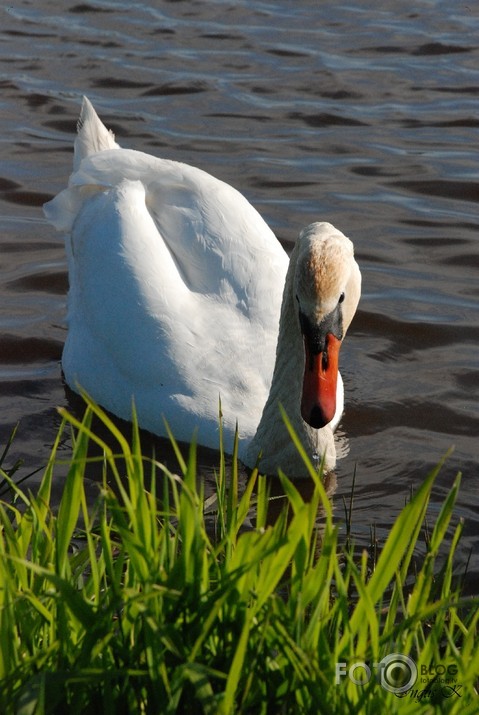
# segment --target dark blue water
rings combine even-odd
[[[329,220],[353,239],[363,275],[363,299],[341,354],[346,388],[346,410],[342,424],[351,451],[338,467],[337,505],[349,493],[355,468],[357,473],[353,528],[359,541],[368,541],[371,523],[382,536],[410,493],[451,445],[455,447],[436,485],[432,513],[436,512],[458,469],[464,474],[456,518],[465,518],[465,537],[460,555],[464,561],[470,548],[477,548],[479,528],[479,362],[479,179],[479,4],[423,0],[413,3],[352,1],[348,3],[219,1],[141,2],[27,0],[3,8],[0,54],[0,201],[0,437],[3,445],[16,421],[21,422],[10,460],[24,456],[27,470],[45,462],[60,421],[54,407],[70,403],[62,384],[59,360],[65,336],[66,268],[62,240],[44,221],[40,205],[64,186],[71,169],[73,137],[82,94],[86,93],[122,145],[198,165],[240,189],[263,215],[288,249],[302,226],[314,220]],[[477,557],[470,571],[479,574]]]

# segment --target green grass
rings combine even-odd
[[[4,715],[152,713],[278,714],[477,713],[479,702],[475,684],[479,668],[477,600],[463,598],[453,578],[454,554],[463,525],[452,526],[454,504],[459,486],[458,477],[428,533],[425,556],[418,557],[416,545],[422,536],[429,496],[439,467],[431,473],[397,518],[371,569],[366,551],[356,555],[352,543],[339,544],[339,530],[318,472],[310,465],[315,491],[306,502],[286,476],[281,476],[286,506],[272,524],[268,516],[268,482],[254,471],[241,494],[235,457],[230,473],[221,454],[215,496],[206,499],[197,475],[195,446],[184,456],[174,442],[182,475],[175,475],[155,460],[142,456],[138,427],[128,442],[101,410],[90,402],[82,423],[64,411],[64,421],[36,495],[15,484],[12,473],[0,474],[15,496],[0,503],[0,712]],[[60,504],[55,514],[49,501],[59,459],[57,447],[71,425],[74,429],[74,446]],[[102,450],[103,476],[95,503],[87,502],[84,477],[89,468],[88,443],[96,442]],[[403,693],[390,692],[409,678],[408,666],[387,669],[384,659],[393,654],[414,659],[419,679]],[[118,444],[116,454],[91,430],[92,416],[102,421]],[[347,676],[350,666],[363,661],[373,673],[369,681],[356,684]],[[453,531],[446,558],[439,565],[438,554]],[[353,671],[357,680],[368,671],[362,665]],[[381,672],[389,689],[382,686],[376,673]],[[449,674],[456,683],[440,683]]]

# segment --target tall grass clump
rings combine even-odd
[[[416,549],[437,469],[433,471],[396,519],[372,570],[365,553],[356,557],[352,546],[340,546],[330,503],[317,470],[309,465],[315,492],[305,501],[288,478],[280,475],[286,506],[272,523],[268,516],[268,482],[254,471],[240,494],[236,458],[228,475],[223,454],[217,472],[217,494],[206,500],[197,474],[195,445],[184,456],[172,438],[180,467],[180,476],[142,453],[137,425],[129,442],[101,410],[90,402],[82,423],[64,411],[62,427],[36,495],[18,486],[7,471],[1,473],[15,496],[0,503],[0,712],[5,715],[89,715],[203,713],[207,715],[278,714],[477,713],[478,699],[475,684],[479,668],[477,600],[463,598],[453,579],[453,557],[463,526],[455,526],[449,552],[439,569],[437,556],[450,526],[460,478],[455,481],[428,536],[426,555],[418,560]],[[51,507],[51,489],[59,459],[57,449],[66,427],[74,427],[73,453],[58,510]],[[89,444],[101,446],[103,473],[95,502],[87,501],[84,476],[89,466]],[[109,429],[118,447],[113,451],[92,429],[93,414]]]

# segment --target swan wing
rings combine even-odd
[[[45,206],[46,215],[58,228],[70,234],[67,243],[70,282],[69,305],[69,332],[62,363],[67,381],[74,389],[79,384],[110,410],[128,419],[133,397],[142,424],[156,433],[164,433],[163,413],[180,439],[190,439],[194,423],[199,425],[201,443],[217,446],[218,401],[220,397],[227,429],[233,430],[236,418],[245,437],[254,435],[269,388],[273,367],[281,301],[288,258],[273,233],[245,197],[225,183],[194,167],[119,148],[89,105],[83,115],[75,150],[75,164],[68,188]]]

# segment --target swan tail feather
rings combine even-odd
[[[74,144],[74,174],[79,171],[82,160],[90,156],[106,150],[121,148],[115,141],[114,134],[104,126],[88,98],[83,97],[82,107],[77,125],[78,134]],[[43,209],[47,220],[54,225],[57,230],[68,232],[72,230],[73,224],[85,199],[92,194],[100,191],[104,188],[100,184],[83,182],[79,187],[74,186],[73,174],[68,188],[61,192],[50,201],[44,204]]]
[[[83,97],[81,112],[77,125],[78,134],[74,146],[74,171],[77,171],[82,160],[86,157],[105,150],[121,148],[116,142],[113,132],[107,129],[101,121],[91,103],[87,97]]]

